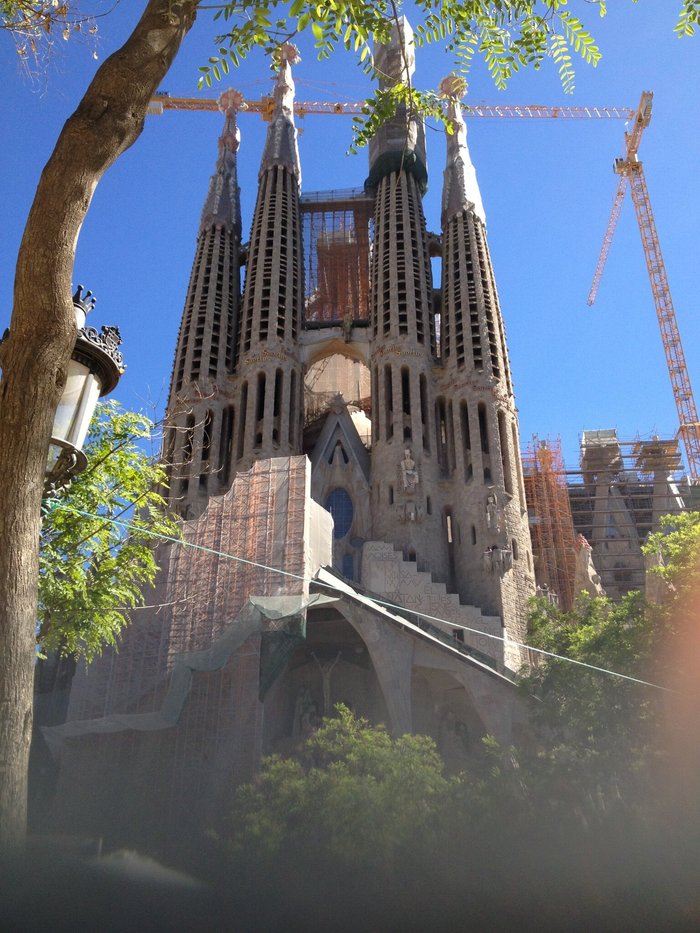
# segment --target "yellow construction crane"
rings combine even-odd
[[[620,213],[625,193],[629,185],[636,214],[669,373],[679,418],[679,435],[684,443],[690,476],[695,484],[700,478],[700,424],[682,345],[642,164],[637,155],[643,132],[650,122],[653,96],[651,92],[643,92],[638,109],[635,113],[631,131],[625,134],[625,155],[615,160],[614,171],[620,176],[611,214],[604,237],[588,300],[590,306],[594,302]]]
[[[615,171],[621,176],[588,300],[589,305],[593,304],[619,216],[625,192],[629,183],[639,225],[670,377],[679,417],[679,434],[685,446],[690,476],[693,482],[700,480],[700,425],[686,364],[642,166],[637,154],[643,131],[651,120],[652,92],[643,92],[638,109],[607,107],[483,104],[467,105],[462,109],[466,118],[566,119],[619,119],[632,122],[632,131],[625,134],[626,151],[624,157],[616,160]],[[218,99],[172,97],[166,92],[159,92],[151,101],[149,113],[162,114],[165,110],[218,111]],[[295,101],[295,113],[302,117],[309,114],[354,115],[362,112],[363,102]],[[247,100],[245,110],[270,121],[275,102],[271,96],[264,96],[259,100]]]
[[[476,104],[463,107],[466,117],[505,118],[526,118],[533,119],[546,118],[569,119],[616,119],[631,120],[636,112],[629,108],[607,107],[570,107],[531,105]],[[172,97],[166,92],[160,92],[150,101],[149,114],[160,115],[166,110],[206,111],[215,112],[219,110],[218,98],[190,98]],[[294,114],[302,117],[308,114],[351,115],[361,113],[365,102],[294,101]],[[264,120],[269,121],[274,110],[274,99],[270,96],[264,96],[259,100],[245,100],[245,113],[260,113]]]

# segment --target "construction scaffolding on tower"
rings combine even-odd
[[[541,440],[535,434],[523,458],[523,469],[536,579],[539,590],[557,598],[560,606],[566,610],[571,608],[574,597],[575,556],[574,529],[559,438]]]
[[[682,462],[677,439],[620,440],[615,429],[582,432],[579,470],[564,469],[558,442],[540,442],[536,437],[523,458],[536,573],[539,586],[545,584],[560,595],[562,606],[566,606],[565,590],[557,591],[550,568],[571,567],[573,538],[557,535],[564,513],[563,504],[555,499],[554,486],[566,491],[571,536],[582,535],[591,546],[593,563],[605,593],[612,599],[618,599],[631,590],[645,590],[645,559],[641,549],[651,531],[659,528],[662,515],[683,511],[695,504],[691,498],[695,488],[681,474]]]
[[[315,362],[305,375],[305,429],[317,423],[319,429],[331,404],[341,395],[354,420],[361,412],[368,416],[370,411],[370,382],[368,367],[353,355],[342,350],[340,342],[350,343],[357,328],[364,329],[369,326],[369,275],[372,235],[373,201],[361,188],[304,193],[301,198],[302,226],[305,262],[304,328],[309,331],[330,328],[340,328],[338,351]],[[357,424],[360,435],[367,434],[363,424]],[[312,430],[305,439],[309,441],[315,434]]]
[[[304,250],[305,254],[305,326],[309,328],[339,325],[367,325],[369,317],[369,263],[373,202],[361,188],[304,194],[301,199]]]

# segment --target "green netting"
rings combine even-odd
[[[287,666],[288,661],[298,645],[302,643],[306,636],[306,623],[305,616],[298,615],[284,620],[284,628],[274,631],[263,632],[261,639],[259,685],[259,698],[262,703],[268,691]]]

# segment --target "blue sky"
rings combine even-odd
[[[561,437],[567,465],[575,468],[581,430],[615,427],[623,439],[675,433],[677,418],[633,208],[628,194],[594,309],[585,302],[617,185],[611,163],[624,150],[621,121],[482,120],[468,122],[469,143],[484,199],[490,244],[508,337],[523,444],[534,434]],[[91,324],[119,324],[128,370],[115,394],[125,405],[163,413],[176,337],[193,257],[199,215],[216,155],[221,118],[218,114],[170,112],[148,120],[142,137],[106,175],[97,190],[79,241],[74,281],[87,283],[99,298]],[[475,65],[467,101],[637,107],[642,89],[654,91],[654,112],[640,148],[691,379],[699,399],[700,329],[697,312],[700,281],[697,242],[700,196],[696,175],[700,164],[700,38],[680,40],[673,35],[676,3],[660,0],[614,3],[604,20],[587,3],[578,4],[605,55],[597,69],[578,64],[575,95],[563,95],[553,65],[515,77],[505,92],[496,91],[484,67]],[[3,220],[0,259],[0,331],[9,323],[16,252],[38,177],[63,123],[76,106],[99,62],[92,59],[92,46],[61,42],[45,76],[33,84],[20,74],[10,41],[3,36],[0,70],[5,91],[1,105],[3,136],[0,157]],[[360,186],[367,175],[366,155],[344,157],[350,138],[350,118],[311,115],[298,122],[304,191]],[[294,68],[298,100],[359,100],[367,93],[367,80],[348,57],[318,64],[311,48],[302,45],[303,61]],[[197,68],[212,54],[215,26],[203,12],[163,86],[174,96],[196,96]],[[245,239],[249,231],[265,126],[258,115],[243,115],[239,166]],[[124,2],[101,21],[96,49],[101,60],[120,45],[134,24],[140,4]],[[442,132],[428,130],[430,187],[424,204],[429,228],[438,231],[444,148]],[[253,56],[209,97],[232,85],[254,100],[269,90],[271,76],[262,55]],[[433,47],[418,51],[417,84],[434,89],[451,67],[447,54]]]

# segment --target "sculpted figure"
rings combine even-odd
[[[300,687],[295,706],[292,732],[293,736],[297,736],[301,735],[306,736],[312,732],[316,724],[316,706],[313,700],[310,689],[308,687]]]
[[[574,592],[577,597],[583,590],[595,597],[605,595],[600,578],[593,563],[592,547],[582,534],[577,534],[575,541],[576,556],[574,580]]]
[[[500,523],[498,501],[495,492],[488,493],[486,504],[486,516],[487,526],[489,530],[497,532],[500,531]]]
[[[419,483],[419,478],[416,464],[412,457],[410,448],[406,448],[404,454],[404,458],[401,463],[402,476],[404,489],[408,490],[413,488]]]
[[[332,661],[326,661],[322,663],[314,653],[311,653],[321,673],[322,678],[323,696],[324,706],[323,715],[328,717],[331,713],[331,696],[330,681],[332,671],[342,656],[340,650]]]

